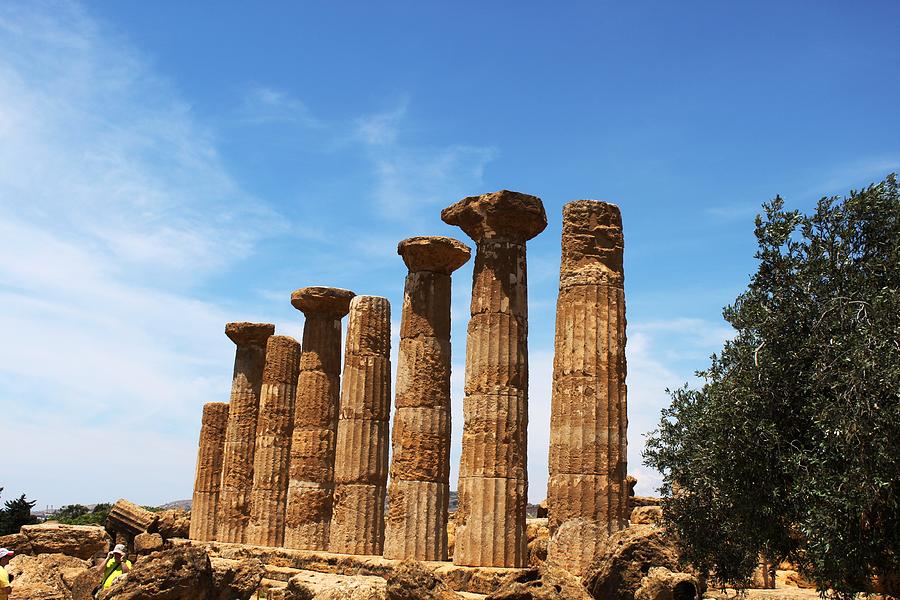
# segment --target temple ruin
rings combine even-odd
[[[236,543],[353,555],[384,555],[383,560],[447,561],[451,450],[450,339],[451,275],[471,258],[471,249],[453,238],[413,237],[399,242],[398,251],[407,268],[400,327],[392,430],[391,421],[391,314],[389,300],[329,287],[305,287],[292,292],[291,303],[305,315],[302,342],[278,334],[269,324],[229,323],[225,331],[237,346],[230,404],[210,403],[204,407],[196,470],[191,538],[201,543]],[[529,565],[526,545],[528,389],[528,321],[526,243],[547,228],[547,217],[539,197],[503,190],[461,200],[440,212],[442,221],[460,228],[476,243],[466,347],[458,510],[452,517],[455,527],[454,569],[519,568]],[[581,576],[602,541],[627,524],[625,314],[621,215],[616,205],[582,199],[564,206],[550,430],[548,562]],[[348,315],[342,367],[342,318]]]
[[[626,485],[627,420],[625,378],[625,315],[622,222],[618,206],[602,202],[583,200],[567,203],[563,209],[562,253],[557,311],[551,419],[548,492],[550,540],[548,547],[548,561],[577,575],[584,575],[603,539],[625,526],[628,492]]]
[[[253,480],[253,470],[259,402],[265,361],[267,340],[274,332],[274,324],[236,322],[226,324],[225,334],[236,344],[233,378],[223,453],[222,480],[219,493],[216,539],[223,542],[243,543],[250,514],[250,497]]]
[[[391,399],[390,336],[390,304],[386,298],[356,295],[350,303],[340,402],[334,475],[335,484],[329,546],[330,552],[376,555],[382,554],[384,536],[384,509],[388,470],[389,424]]]
[[[308,287],[294,291],[291,296],[292,305],[305,315],[290,454],[288,494],[286,508],[284,546],[292,548],[315,550],[328,549],[329,528],[332,514],[334,466],[341,365],[341,320],[348,312],[354,293],[345,289],[322,287]]]
[[[450,329],[451,273],[470,260],[470,249],[459,241],[445,237],[413,237],[399,243],[398,250],[408,269],[404,290],[397,372],[396,397],[392,446],[391,480],[385,537],[384,554],[386,558],[441,561],[447,560],[447,525],[448,517],[451,427],[450,400]]]
[[[463,437],[458,489],[459,507],[456,516],[456,547],[453,558],[454,564],[475,566],[522,567],[527,561],[525,524],[528,489],[527,466],[528,381],[526,242],[540,233],[548,224],[541,200],[536,196],[504,191],[464,199],[441,212],[443,222],[458,226],[477,243],[466,355]]]

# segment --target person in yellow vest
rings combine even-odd
[[[126,559],[126,549],[124,544],[117,544],[109,554],[104,566],[102,590],[108,588],[120,577],[131,570],[132,566],[132,562]]]
[[[0,600],[6,600],[10,596],[12,589],[10,579],[11,579],[5,568],[14,555],[14,552],[5,548],[0,548]]]

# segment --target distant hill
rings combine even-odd
[[[182,509],[188,511],[190,511],[192,504],[192,499],[185,499],[183,500],[177,500],[168,502],[159,506],[158,508],[163,509]]]

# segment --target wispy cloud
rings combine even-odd
[[[299,99],[283,91],[271,87],[259,86],[253,86],[247,90],[239,114],[243,120],[253,123],[283,123],[297,125],[309,128],[321,128],[327,126],[324,122],[314,117],[305,103]]]
[[[191,445],[203,401],[226,396],[230,349],[221,334],[222,323],[235,318],[222,308],[199,298],[195,291],[204,280],[249,254],[258,240],[281,229],[274,210],[244,192],[220,161],[213,134],[193,119],[191,108],[129,45],[98,24],[73,3],[5,4],[0,8],[0,245],[0,325],[11,341],[0,348],[0,400],[5,414],[18,423],[3,434],[13,448],[34,448],[91,462],[105,455],[104,473],[134,471],[132,452],[164,445],[141,476],[112,483],[108,477],[88,478],[67,490],[71,501],[93,501],[127,495],[143,501],[165,501],[175,479],[189,486],[193,470]],[[38,467],[18,459],[7,468],[6,488],[53,502],[63,490],[57,483],[73,465],[64,458],[40,467],[43,482],[15,490]],[[110,442],[125,451],[108,452]],[[181,442],[164,441],[173,434]]]

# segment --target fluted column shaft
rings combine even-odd
[[[390,401],[390,304],[386,298],[356,295],[351,302],[347,330],[336,446],[334,503],[329,536],[329,548],[331,552],[351,554],[380,555],[383,549],[384,535],[384,510],[388,464]]]
[[[250,496],[252,488],[256,430],[263,370],[265,365],[266,341],[274,332],[274,324],[230,323],[226,325],[226,335],[237,345],[227,427],[225,436],[222,481],[220,492],[216,536],[217,541],[233,543],[243,543],[250,514]]]
[[[290,454],[289,481],[285,520],[284,547],[313,550],[327,550],[331,517],[332,513],[337,412],[340,390],[341,320],[347,313],[353,293],[335,288],[303,288],[292,293],[292,305],[304,312],[305,318]]]
[[[583,575],[606,537],[625,526],[627,497],[626,476],[627,432],[625,341],[625,308],[623,267],[623,240],[620,211],[615,205],[594,201],[576,201],[565,205],[563,212],[562,257],[557,314],[551,421],[548,496],[551,539],[548,546],[548,561],[578,575]]]
[[[190,539],[204,541],[210,541],[215,539],[217,517],[216,513],[220,491],[222,471],[223,453],[228,417],[228,404],[219,402],[205,404],[203,408],[193,495],[191,508]]]
[[[456,516],[455,564],[477,566],[522,567],[527,563],[525,521],[528,490],[527,463],[528,384],[526,242],[546,227],[546,218],[540,198],[514,192],[502,191],[477,197],[467,198],[442,211],[442,219],[449,224],[458,225],[477,243],[466,357],[463,439],[458,490],[459,506]]]
[[[250,521],[245,541],[250,544],[280,547],[284,539],[284,522],[288,490],[291,440],[294,416],[296,388],[299,374],[301,347],[297,341],[287,336],[272,336],[268,340],[260,403],[256,440]]]
[[[392,456],[388,511],[386,519],[384,557],[394,559],[429,560],[447,560],[447,522],[448,516],[451,424],[450,395],[451,358],[450,339],[451,273],[469,259],[470,249],[451,237],[418,237],[405,240],[399,244],[398,251],[409,269],[405,284],[398,359],[395,414],[392,436]]]

